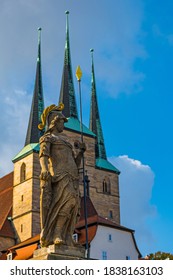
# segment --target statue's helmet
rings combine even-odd
[[[49,129],[53,127],[54,126],[53,122],[56,116],[56,120],[61,119],[65,120],[64,121],[64,122],[68,122],[68,120],[62,113],[63,108],[64,110],[64,104],[62,103],[61,102],[58,106],[54,104],[51,105],[45,108],[41,116],[41,121],[43,122],[38,125],[39,130],[43,130],[45,126]]]

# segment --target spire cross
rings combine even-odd
[[[40,61],[41,52],[40,48],[41,44],[41,32],[42,28],[40,26],[38,29],[38,54],[37,61]]]
[[[93,61],[93,55],[94,49],[92,47],[90,50],[92,59],[92,63]]]

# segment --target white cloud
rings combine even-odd
[[[154,236],[152,232],[147,225],[147,221],[151,220],[156,218],[157,214],[157,210],[156,206],[151,204],[152,191],[154,184],[154,174],[150,166],[143,164],[138,160],[130,158],[126,155],[121,156],[108,158],[121,172],[120,177],[120,195],[121,217],[121,224],[135,230],[135,234],[138,246],[142,253],[147,253],[147,249],[151,246],[154,240]]]
[[[155,23],[152,27],[153,35],[161,39],[163,43],[164,42],[168,43],[170,46],[173,46],[173,35],[172,33],[168,33],[170,34],[161,31],[160,27],[156,24]]]
[[[27,126],[29,119],[29,113],[31,105],[31,96],[25,92],[21,90],[15,90],[13,91],[3,91],[0,97],[0,101],[1,107],[0,105],[1,115],[1,129],[0,144],[1,148],[0,165],[0,176],[3,176],[4,174],[13,170],[13,166],[11,161],[14,156],[23,148],[25,139]]]

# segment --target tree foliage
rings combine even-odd
[[[165,259],[173,260],[173,254],[159,251],[158,252],[149,254],[148,257],[149,260],[167,260]]]

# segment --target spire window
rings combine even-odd
[[[26,179],[26,164],[24,163],[22,163],[20,171],[20,181],[21,183],[25,181]]]
[[[110,179],[107,177],[105,177],[103,181],[103,193],[110,194],[111,192],[111,188]]]

